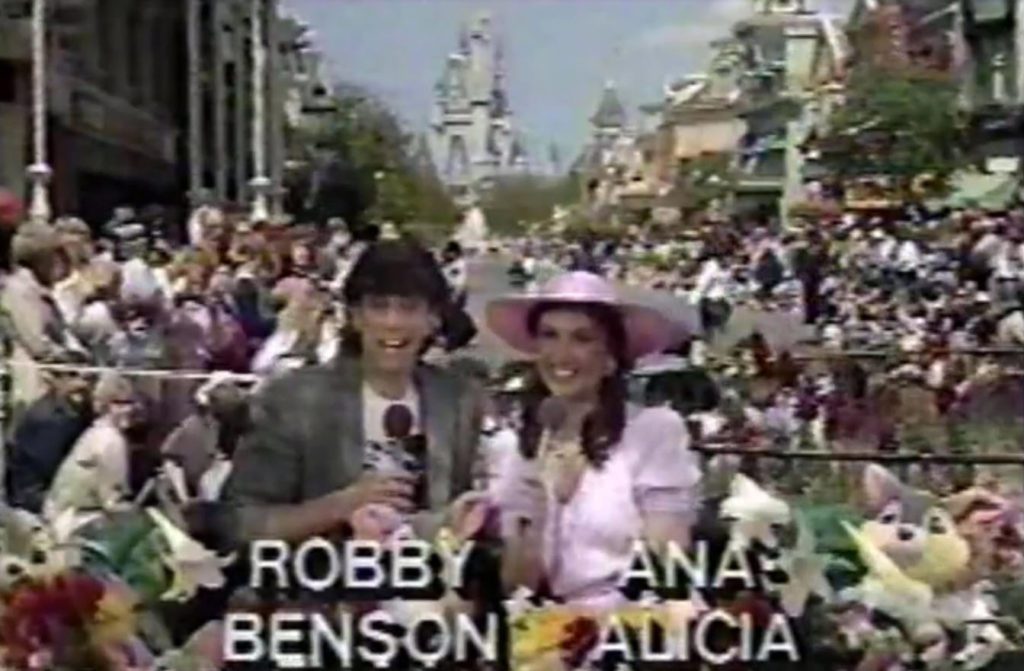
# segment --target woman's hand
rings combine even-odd
[[[383,543],[404,524],[404,518],[392,507],[377,503],[371,503],[361,507],[353,513],[350,522],[356,539],[373,541],[379,543]]]
[[[459,496],[451,505],[448,512],[449,526],[456,537],[460,542],[464,542],[476,536],[486,524],[492,507],[492,502],[485,492],[470,491]]]

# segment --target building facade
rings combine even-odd
[[[970,203],[1007,204],[1019,186],[1024,152],[1024,19],[1024,3],[1020,0],[857,0],[849,22],[858,62],[881,62],[934,71],[954,82],[960,93],[960,109],[968,124],[965,164],[951,179],[950,193],[943,202],[958,206]]]
[[[961,70],[965,105],[971,112],[976,151],[974,158],[987,170],[1019,173],[1024,167],[1021,162],[1024,155],[1024,0],[964,0],[958,6],[962,30],[963,60]]]
[[[279,0],[187,0],[188,90],[187,189],[191,203],[211,202],[243,206],[253,200],[255,187],[266,191],[271,216],[283,215],[285,172],[288,159],[287,126],[301,124],[308,110],[330,98],[330,88],[323,84],[320,55],[310,45],[308,26],[282,12]]]
[[[747,131],[741,141],[736,166],[735,203],[740,210],[755,210],[778,215],[788,221],[792,206],[807,199],[807,158],[802,148],[812,130],[823,116],[822,85],[835,79],[846,59],[847,43],[839,21],[814,10],[804,1],[766,2],[759,12],[734,26],[734,35],[746,54],[742,78],[741,115],[747,125]]]
[[[309,45],[307,26],[281,14],[276,0],[49,0],[46,21],[48,129],[47,159],[54,173],[49,187],[54,214],[77,214],[96,226],[108,219],[114,207],[160,205],[180,219],[195,202],[247,203],[258,157],[269,181],[271,207],[279,212],[287,157],[286,126],[299,124],[330,97],[329,87],[324,87],[319,54]],[[32,100],[31,1],[0,0],[0,183],[16,192],[27,193],[26,166],[32,163]],[[254,30],[259,32],[266,64],[262,103],[263,137],[255,134]]]
[[[54,213],[78,213],[94,224],[104,220],[116,205],[176,204],[181,189],[179,136],[184,123],[184,5],[174,0],[135,2],[128,0],[52,0],[46,17],[47,93],[47,159],[53,170],[50,191]],[[31,2],[0,1],[0,182],[17,192],[28,193],[24,168],[32,162],[32,99]]]
[[[753,14],[733,25],[729,35],[711,42],[712,53],[707,70],[689,75],[667,85],[661,102],[644,108],[658,118],[656,129],[645,138],[645,186],[655,205],[682,209],[701,208],[711,193],[735,212],[758,212],[772,217],[787,218],[790,206],[806,198],[807,160],[801,148],[806,138],[831,108],[837,96],[835,88],[847,56],[848,45],[839,21],[812,9],[805,0],[761,0],[755,4]]]
[[[462,29],[457,50],[448,56],[443,75],[435,87],[436,97],[432,114],[428,142],[440,178],[458,200],[471,202],[501,175],[524,172],[529,168],[522,139],[515,128],[504,80],[502,50],[488,15],[479,15]]]

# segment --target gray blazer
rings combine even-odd
[[[358,362],[340,356],[330,363],[292,371],[270,382],[254,400],[252,429],[233,456],[234,467],[225,495],[237,512],[235,534],[251,539],[262,507],[301,503],[353,484],[362,476],[364,441],[362,405],[362,376]],[[421,515],[414,521],[419,533],[430,534],[440,525],[441,513],[449,502],[472,487],[482,415],[479,390],[472,383],[449,372],[423,364],[414,373],[421,404],[421,419],[428,442],[428,494],[431,514]]]

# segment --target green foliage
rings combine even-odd
[[[319,186],[314,191],[312,171],[304,177],[308,216],[321,221],[339,215],[356,228],[365,223],[391,221],[400,224],[424,221],[452,228],[457,216],[457,210],[414,137],[406,131],[398,117],[381,101],[362,89],[350,86],[339,86],[334,110],[328,113],[316,127],[296,136],[295,142],[311,164],[319,163]]]
[[[735,187],[736,177],[732,169],[730,156],[726,154],[707,154],[681,162],[678,168],[674,185],[674,196],[679,207],[686,211],[694,212],[703,211],[716,199],[722,198]]]
[[[556,205],[565,205],[576,200],[576,184],[570,179],[554,179],[532,175],[507,176],[498,179],[482,198],[481,206],[487,219],[489,229],[498,235],[513,235],[525,232],[526,227],[535,222],[545,222],[551,218],[553,209]]]
[[[830,121],[830,132],[822,141],[824,166],[832,173],[843,179],[865,176],[887,176],[894,179],[901,195],[909,195],[915,180],[924,176],[930,176],[929,195],[941,195],[948,187],[948,178],[960,165],[964,152],[966,124],[958,108],[958,90],[953,80],[935,72],[910,68],[901,69],[866,66],[854,73],[848,85],[845,104]]]
[[[854,586],[865,572],[855,544],[842,525],[845,521],[856,527],[862,523],[864,517],[855,507],[845,504],[819,504],[806,501],[798,501],[794,505],[797,511],[814,535],[816,542],[816,553],[829,557],[829,562],[826,570],[830,583],[839,588]]]
[[[821,504],[804,501],[799,501],[795,506],[816,537],[818,549],[820,553],[842,556],[856,556],[857,552],[855,544],[843,527],[842,523],[846,521],[858,527],[863,520],[863,515],[853,506],[846,504]]]
[[[160,534],[148,517],[140,513],[117,516],[95,531],[86,558],[87,565],[94,570],[115,575],[127,584],[139,597],[144,604],[156,604],[169,585],[169,577],[160,556]]]

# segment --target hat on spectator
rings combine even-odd
[[[82,219],[75,217],[62,217],[56,221],[56,228],[59,233],[69,235],[78,235],[91,237],[92,232],[89,226]]]
[[[11,242],[11,257],[14,263],[20,265],[29,263],[43,255],[55,252],[61,248],[61,240],[55,229],[47,224],[35,222],[28,222],[19,227]]]

